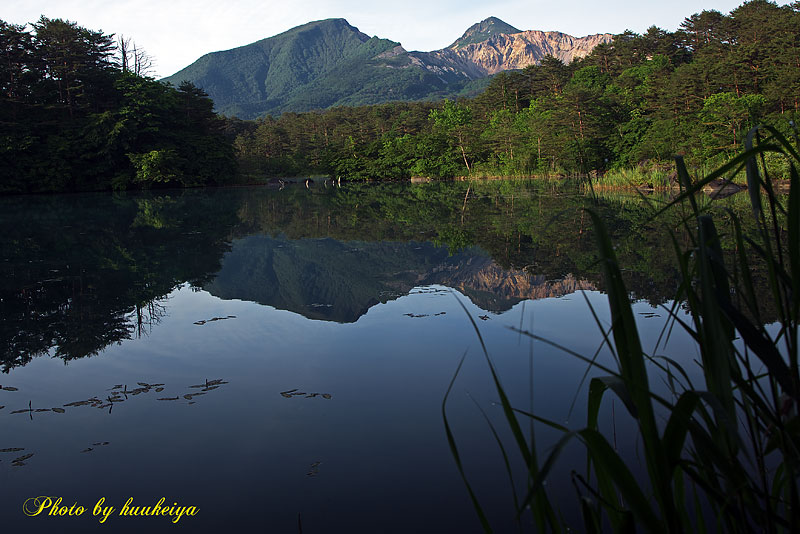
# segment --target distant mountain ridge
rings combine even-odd
[[[472,26],[448,48],[429,52],[408,52],[398,42],[366,35],[342,18],[311,22],[241,47],[207,54],[175,74],[162,80],[177,85],[186,80],[205,90],[214,101],[217,111],[227,115],[249,118],[288,111],[299,112],[336,106],[374,104],[397,100],[419,100],[452,97],[476,92],[485,86],[486,77],[504,70],[519,69],[536,63],[549,54],[567,63],[590,52],[595,45],[612,40],[611,33],[577,38],[558,32],[520,31],[493,16]]]

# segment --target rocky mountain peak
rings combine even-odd
[[[520,33],[520,30],[495,17],[490,17],[469,27],[464,34],[447,48],[453,49],[457,49],[468,45],[482,42],[497,34],[511,34]]]

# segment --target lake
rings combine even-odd
[[[456,376],[445,410],[469,481],[498,532],[514,530],[513,489],[488,418],[508,450],[518,492],[526,481],[498,400],[478,331],[513,405],[577,429],[586,423],[586,362],[519,332],[531,332],[592,358],[603,341],[589,304],[607,329],[610,320],[590,221],[583,208],[591,207],[602,215],[616,244],[647,351],[655,347],[667,319],[677,278],[669,232],[676,224],[649,220],[653,208],[635,194],[609,193],[597,199],[565,185],[502,181],[477,183],[361,184],[239,188],[132,194],[93,194],[0,198],[0,348],[0,514],[5,532],[370,532],[478,532],[482,530],[446,438],[442,405],[449,383]],[[569,523],[577,519],[573,470],[586,470],[580,446],[566,448],[546,485]],[[621,451],[636,451],[622,405],[607,398],[600,418]],[[678,328],[656,350],[690,366],[698,353]],[[535,430],[539,456],[544,457],[560,433],[538,424]],[[52,506],[31,517],[48,497],[72,510],[50,516]],[[161,516],[127,516],[138,507],[154,507],[163,497]],[[614,365],[607,350],[599,350],[598,363]]]

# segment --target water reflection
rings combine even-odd
[[[438,284],[459,289],[487,312],[501,313],[522,300],[560,296],[579,290],[602,288],[594,261],[594,246],[583,210],[588,205],[602,213],[617,244],[633,296],[659,305],[673,296],[676,282],[670,239],[661,229],[665,221],[649,222],[651,208],[629,196],[612,193],[597,203],[574,191],[546,190],[529,183],[491,182],[475,186],[464,203],[463,184],[395,184],[310,190],[296,186],[277,191],[268,188],[181,192],[166,196],[88,195],[2,199],[0,276],[0,348],[5,372],[44,354],[70,360],[96,354],[111,344],[147,334],[166,314],[164,298],[183,283],[225,299],[246,300],[296,312],[308,318],[346,323],[357,321],[372,306],[406,294],[415,286]]]
[[[534,330],[581,353],[594,355],[603,338],[583,299],[569,296],[582,289],[606,326],[609,320],[595,263],[594,244],[582,208],[591,205],[604,215],[626,265],[628,278],[645,345],[657,339],[666,317],[652,305],[668,302],[675,284],[670,238],[648,219],[651,210],[635,199],[609,196],[597,203],[574,191],[495,182],[481,185],[441,184],[362,186],[308,189],[299,187],[187,191],[165,196],[86,195],[0,199],[0,346],[4,375],[0,392],[0,515],[12,532],[85,532],[108,527],[89,520],[32,522],[20,513],[21,497],[51,493],[90,506],[103,496],[109,504],[166,500],[200,506],[202,522],[175,525],[116,518],[114,531],[296,531],[299,513],[308,532],[468,532],[480,530],[442,434],[441,399],[461,356],[468,354],[447,408],[472,480],[489,512],[509,519],[501,527],[512,527],[510,488],[495,443],[473,402],[496,417],[496,396],[471,326],[457,298],[479,325],[513,403],[558,421],[568,421],[585,370],[581,362],[509,332],[511,326]],[[569,484],[554,490],[555,501],[574,502]],[[676,353],[691,359],[690,345],[675,334]],[[569,467],[552,475],[569,480]],[[232,514],[230,510],[259,510],[258,514]]]

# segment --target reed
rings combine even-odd
[[[504,458],[515,448],[526,466],[526,494],[515,502],[518,518],[531,506],[533,520],[530,527],[537,531],[564,531],[569,527],[561,521],[543,483],[567,443],[576,440],[584,446],[587,461],[584,474],[576,474],[576,491],[585,532],[617,531],[678,532],[800,532],[800,416],[800,365],[798,361],[798,318],[800,311],[800,146],[796,133],[792,142],[770,127],[758,127],[748,133],[745,151],[700,180],[692,181],[681,158],[676,158],[676,168],[683,192],[652,215],[656,218],[668,210],[684,208],[683,229],[690,237],[690,246],[682,249],[676,236],[672,238],[681,278],[663,335],[667,339],[673,328],[682,328],[692,337],[701,356],[703,383],[692,384],[686,371],[675,360],[645,353],[612,242],[600,217],[588,210],[596,231],[599,261],[603,271],[613,325],[607,330],[597,323],[617,365],[603,368],[591,357],[558,347],[606,374],[589,381],[585,426],[574,430],[510,405],[474,320],[472,324],[478,335],[514,442],[504,445],[498,438]],[[745,236],[740,220],[730,211],[731,227],[723,229],[736,241],[734,256],[723,257],[717,225],[695,196],[707,182],[745,172],[750,206],[757,231]],[[634,467],[610,443],[611,430],[597,424],[601,402],[608,392],[618,398],[634,420],[647,473],[637,477]],[[536,443],[527,441],[521,429],[527,419],[560,430],[563,435],[542,462],[536,455]],[[777,196],[768,164],[779,159],[788,171],[790,187],[788,196]],[[462,476],[466,477],[446,415],[447,394],[442,407],[450,446]],[[756,267],[768,276],[769,294],[757,293],[751,274]],[[651,390],[652,375],[662,375],[670,393],[666,398]],[[485,532],[491,532],[491,523],[469,487]],[[777,313],[777,322],[768,325],[762,318],[766,301]],[[556,345],[537,333],[517,329],[534,340]],[[689,315],[678,313],[681,306]]]

